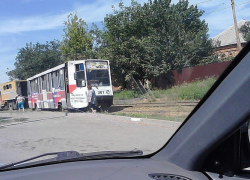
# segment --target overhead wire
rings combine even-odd
[[[212,11],[208,12],[204,12],[204,14],[208,14],[221,11],[227,9],[231,8],[231,6],[227,7],[224,8],[220,9],[219,9]],[[207,0],[205,1],[204,1],[194,4],[197,5],[209,2],[214,1],[212,0]],[[235,8],[237,6],[239,6],[250,3],[250,1],[248,1],[243,3],[237,4],[235,4]],[[163,13],[157,13],[159,16],[159,14],[163,14],[166,12],[161,12]],[[223,5],[226,3],[223,3],[217,6]]]
[[[230,6],[228,7],[227,7],[220,9],[208,12],[205,12],[205,14],[208,14],[221,11],[227,9],[228,9],[232,7]],[[235,4],[235,6],[239,6],[244,5],[250,3],[250,1],[248,1],[243,3],[237,4]]]
[[[197,5],[209,2],[214,1],[212,0],[208,0],[204,1],[197,3],[195,4]]]

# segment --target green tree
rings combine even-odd
[[[105,44],[103,36],[103,31],[99,29],[97,25],[93,23],[92,24],[91,28],[89,32],[89,33],[91,36],[93,44],[92,53],[92,57],[90,58],[101,58],[105,59],[106,57],[106,51]]]
[[[77,13],[70,13],[68,16],[68,20],[64,22],[65,27],[63,31],[64,31],[63,40],[60,48],[62,51],[63,59],[65,62],[71,60],[76,60],[86,58],[90,58],[92,55],[93,40],[91,35],[88,31],[88,27],[85,21],[77,16]]]
[[[141,5],[135,1],[131,1],[131,6],[125,7],[121,1],[119,5],[120,10],[118,11],[113,8],[113,13],[106,16],[104,20],[104,25],[105,27],[103,36],[106,48],[104,48],[106,55],[111,62],[111,67],[112,75],[114,83],[118,82],[122,83],[124,89],[126,86],[126,81],[130,79],[132,75],[137,79],[143,79],[144,73],[142,60],[145,58],[142,58],[146,55],[143,34],[140,32],[144,30],[147,31],[147,28],[140,23],[141,16],[140,18]],[[121,85],[120,83],[116,85]]]
[[[26,44],[26,46],[20,49],[19,49],[18,53],[16,57],[16,62],[14,63],[15,69],[6,73],[8,75],[10,79],[20,79],[24,80],[46,70],[56,66],[62,63],[61,58],[61,53],[59,49],[60,45],[58,41],[54,41],[46,42],[46,44],[39,44],[41,43],[31,44],[33,43]]]
[[[243,34],[243,38],[247,41],[249,41],[250,39],[250,21],[248,21],[240,28],[240,32]]]
[[[151,16],[149,16],[152,26],[151,35],[148,36],[149,40],[149,44],[147,45],[150,55],[145,66],[147,70],[147,75],[159,76],[160,75],[166,73],[171,70],[177,69],[181,69],[187,67],[191,67],[197,65],[202,58],[207,56],[211,54],[212,50],[212,43],[207,34],[208,30],[207,24],[203,21],[199,20],[203,13],[203,11],[198,10],[196,6],[191,5],[185,0],[180,0],[177,4],[169,5],[169,1],[154,1],[154,3],[151,3]]]
[[[150,0],[147,4],[145,2],[143,6],[135,1],[131,1],[131,6],[125,7],[121,1],[118,10],[113,9],[113,14],[107,15],[104,20],[105,29],[103,37],[105,42],[106,50],[111,61],[111,67],[113,74],[119,73],[118,78],[121,83],[122,81],[125,88],[125,82],[133,76],[137,79],[152,78],[150,77],[160,76],[169,71],[197,65],[202,58],[212,53],[212,43],[207,34],[208,30],[207,24],[200,19],[204,11],[198,10],[197,6],[189,5],[188,0],[181,0],[176,4],[171,5],[169,0]]]

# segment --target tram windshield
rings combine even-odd
[[[107,69],[103,70],[87,70],[87,80],[89,85],[94,86],[110,86],[110,84],[109,73]]]

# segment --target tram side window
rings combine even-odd
[[[46,87],[47,85],[45,76],[42,76],[41,79],[42,83],[41,81],[42,86],[42,90],[46,90]]]
[[[57,88],[58,86],[58,81],[57,74],[58,73],[54,72],[52,74],[52,86],[53,88]]]
[[[12,89],[12,84],[9,84],[9,89]]]
[[[38,93],[41,93],[42,89],[42,81],[41,77],[38,77],[37,80],[37,84],[38,88],[36,89],[38,89]]]
[[[34,82],[33,81],[35,80],[31,80],[30,83],[30,88],[31,86],[30,90],[31,94],[34,90],[34,84],[33,86]]]
[[[17,94],[22,94],[23,96],[21,86],[21,82],[16,82],[16,88],[17,86],[16,90]],[[10,85],[11,85],[11,84],[10,83]],[[11,88],[12,88],[12,87],[11,86]]]
[[[35,79],[31,81],[31,91],[33,92],[37,92],[38,88],[37,87],[37,79]]]
[[[6,90],[6,86],[3,86],[3,89]]]
[[[63,69],[60,70],[59,79],[59,85],[61,90],[64,90],[64,73]]]
[[[84,67],[83,63],[79,64],[76,64],[75,66],[76,72],[79,71],[84,71]]]
[[[27,92],[29,96],[30,94],[30,81],[28,81],[27,84]]]
[[[53,91],[51,90],[52,88],[51,75],[51,73],[50,73],[46,75],[47,83],[48,81],[47,86],[47,91],[49,92]]]
[[[83,63],[79,64],[76,64],[75,67],[76,72],[75,73],[75,78],[77,87],[82,87],[86,86],[85,75],[84,67]]]

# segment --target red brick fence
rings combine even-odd
[[[232,61],[227,61],[225,62],[215,63],[202,66],[191,67],[189,68],[185,68],[181,70],[175,70],[161,76],[162,77],[154,78],[151,81],[153,87],[157,87],[163,89],[165,89],[174,85],[183,84],[181,83],[188,82],[186,83],[191,82],[197,79],[205,79],[212,76],[217,76],[221,75],[221,74],[231,62]]]

